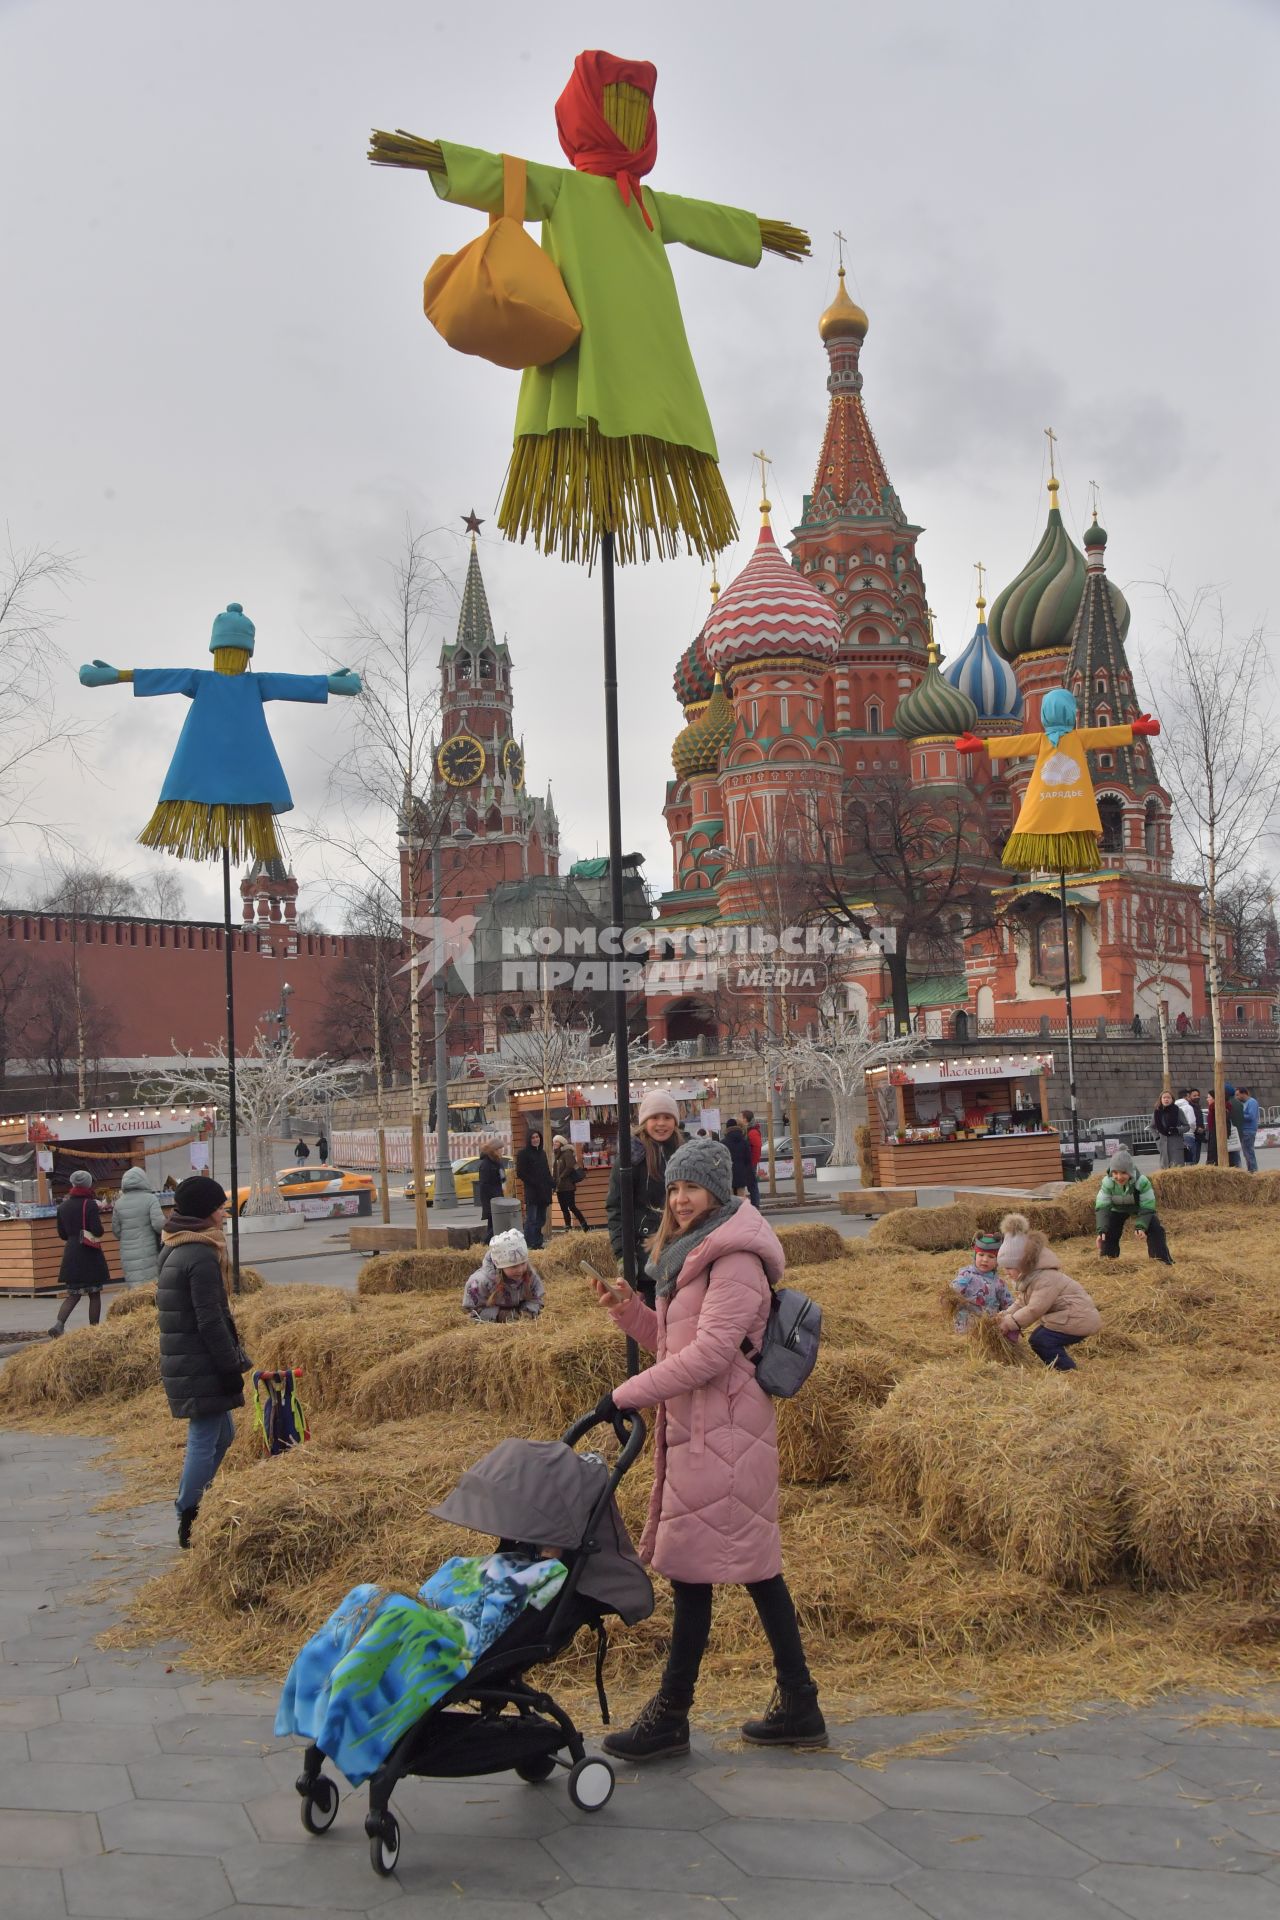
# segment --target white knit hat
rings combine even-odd
[[[510,1229],[494,1236],[490,1242],[488,1250],[495,1266],[500,1269],[514,1268],[526,1263],[528,1255],[528,1247],[524,1234],[517,1229]]]
[[[677,1101],[668,1091],[657,1089],[652,1089],[644,1095],[640,1103],[638,1115],[638,1124],[642,1124],[649,1118],[660,1115],[667,1115],[678,1121],[680,1116]]]

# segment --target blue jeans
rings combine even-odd
[[[1255,1148],[1256,1130],[1241,1128],[1240,1133],[1241,1146],[1247,1170],[1255,1174],[1258,1170]]]
[[[542,1229],[546,1221],[549,1203],[544,1199],[533,1197],[526,1199],[525,1224],[525,1238],[529,1249],[540,1249],[543,1245]]]
[[[1203,1142],[1202,1138],[1193,1134],[1189,1134],[1184,1137],[1184,1149],[1186,1164],[1191,1165],[1199,1164],[1201,1157]]]
[[[178,1512],[197,1507],[215,1477],[222,1460],[234,1437],[234,1425],[230,1412],[194,1417],[189,1420],[185,1460],[176,1502]]]
[[[1077,1370],[1068,1349],[1082,1340],[1085,1336],[1052,1331],[1042,1325],[1036,1327],[1029,1337],[1029,1346],[1047,1366],[1055,1370]]]

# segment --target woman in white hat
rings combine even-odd
[[[611,1174],[606,1207],[607,1226],[619,1273],[623,1272],[624,1240],[622,1213],[623,1179],[630,1176],[633,1196],[633,1237],[637,1288],[646,1304],[653,1305],[655,1283],[646,1268],[648,1242],[661,1226],[666,1197],[666,1162],[682,1143],[677,1102],[668,1091],[651,1088],[640,1101],[637,1133],[631,1137],[629,1165],[624,1158],[620,1131],[619,1152]]]

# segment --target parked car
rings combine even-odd
[[[812,1159],[819,1168],[829,1166],[834,1152],[834,1142],[830,1137],[815,1133],[801,1133],[800,1140],[802,1159]],[[775,1159],[788,1160],[793,1157],[791,1136],[787,1134],[776,1140],[774,1144]]]
[[[1094,1118],[1082,1123],[1080,1128],[1082,1143],[1086,1138],[1101,1141],[1117,1138],[1131,1154],[1157,1154],[1158,1147],[1153,1125],[1152,1110],[1141,1114]],[[1065,1142],[1070,1142],[1070,1121],[1059,1124]]]
[[[452,1167],[456,1197],[461,1202],[468,1204],[474,1201],[474,1190],[480,1162],[477,1155],[453,1161]],[[426,1196],[428,1205],[434,1204],[435,1184],[435,1172],[427,1173]],[[415,1195],[415,1186],[412,1176],[401,1191],[405,1199],[413,1199]],[[504,1177],[512,1162],[504,1157],[501,1163]]]
[[[306,1163],[276,1170],[276,1189],[285,1200],[323,1197],[337,1194],[368,1191],[372,1196],[375,1184],[372,1174],[345,1172],[330,1165],[310,1165]],[[251,1189],[246,1184],[239,1187],[239,1208],[242,1213]]]

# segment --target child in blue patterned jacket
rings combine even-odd
[[[980,1233],[975,1236],[972,1261],[957,1274],[950,1284],[952,1291],[960,1296],[964,1304],[955,1308],[952,1322],[956,1331],[965,1332],[975,1318],[995,1315],[1009,1310],[1014,1304],[1013,1296],[996,1271],[1001,1241],[1000,1234]]]

